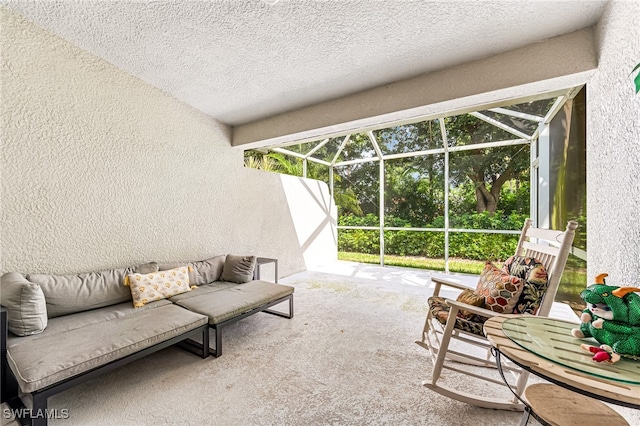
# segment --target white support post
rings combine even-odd
[[[334,190],[334,168],[333,166],[329,166],[329,184],[330,194],[332,198],[334,201],[335,203]]]
[[[380,259],[380,265],[384,266],[385,243],[384,240],[384,191],[385,173],[383,155],[375,137],[372,131],[367,132],[367,133],[370,140],[379,159],[379,217]]]
[[[537,193],[537,227],[550,229],[550,217],[551,203],[550,196],[551,192],[550,187],[550,142],[549,127],[545,125],[541,131],[538,140],[538,173],[536,185]]]
[[[539,161],[537,153],[539,143],[539,134],[545,126],[540,124],[536,133],[538,133],[538,137],[531,142],[530,149],[530,211],[529,216],[533,221],[533,226],[538,227],[538,193],[539,165]]]
[[[384,238],[384,206],[385,208],[384,199],[384,187],[385,177],[384,160],[380,157],[379,166],[379,176],[380,174],[379,183],[379,221],[380,243],[380,265],[384,266],[385,243]]]
[[[444,212],[444,249],[445,273],[449,273],[449,200],[449,152],[446,128],[444,124],[444,118],[440,118],[439,121],[443,142],[444,154]]]

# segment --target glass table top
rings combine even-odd
[[[592,360],[593,354],[581,348],[580,345],[584,343],[595,346],[600,346],[598,342],[593,339],[578,339],[572,336],[571,329],[577,328],[578,324],[542,317],[519,317],[506,319],[502,324],[502,330],[506,336],[519,346],[537,355],[562,366],[593,376],[630,384],[640,384],[640,362],[623,358],[612,364],[604,362],[599,363]]]

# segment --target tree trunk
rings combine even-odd
[[[510,179],[514,177],[514,173],[509,166],[503,174],[494,179],[491,186],[491,190],[488,190],[484,181],[479,179],[475,180],[476,184],[476,189],[475,187],[477,212],[480,213],[486,211],[492,214],[496,212],[500,196],[500,192],[503,185]],[[472,176],[468,177],[473,180]]]
[[[477,186],[475,191],[476,195],[476,208],[478,213],[484,212],[487,208],[486,204],[486,200],[479,186]]]
[[[496,184],[493,185],[491,191],[487,190],[486,186],[482,183],[478,183],[476,187],[476,198],[477,212],[480,213],[486,211],[492,214],[496,212],[499,197],[500,187],[496,188]]]

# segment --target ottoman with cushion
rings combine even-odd
[[[174,296],[169,299],[177,305],[194,312],[208,316],[208,325],[215,331],[215,347],[208,350],[215,357],[219,357],[222,353],[222,327],[259,312],[263,312],[287,318],[293,318],[293,298],[294,288],[290,286],[254,279],[257,258],[253,256],[240,256],[229,255],[210,259],[206,267],[209,279],[216,278],[215,282],[200,285],[191,291]],[[282,302],[289,302],[288,313],[267,309]],[[173,267],[173,264],[159,265],[160,270]]]

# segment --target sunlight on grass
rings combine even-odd
[[[384,259],[385,265],[394,266],[407,267],[440,271],[445,271],[444,259],[436,259],[421,257],[390,255],[385,255]],[[474,274],[480,274],[485,262],[472,260],[460,259],[453,259],[449,258],[449,265],[450,272],[454,272]],[[338,252],[338,260],[352,261],[362,263],[379,264],[379,255],[349,252]]]

